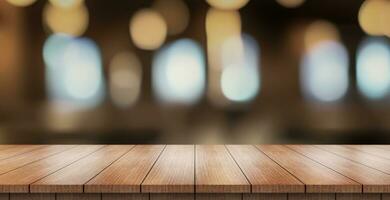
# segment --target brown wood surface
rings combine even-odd
[[[55,194],[10,194],[10,200],[55,200]]]
[[[71,164],[40,180],[30,185],[30,192],[35,193],[83,193],[83,185],[107,167],[116,160],[122,156],[131,149],[134,145],[111,145],[100,149],[97,151],[83,158],[76,162]]]
[[[288,148],[284,146],[278,145],[257,145],[257,147],[272,159],[283,167],[296,177],[301,181],[306,184],[306,192],[311,193],[359,193],[362,189],[362,185],[330,169]]]
[[[194,153],[194,145],[170,145],[165,148],[163,152],[146,178],[142,184],[142,192],[157,193],[193,193],[195,180],[194,179],[195,172]]]
[[[149,194],[102,194],[102,200],[149,200]]]
[[[164,148],[164,145],[138,145],[135,147],[101,173],[85,184],[84,189],[85,192],[94,193],[137,193],[141,192],[141,184]]]
[[[320,148],[338,155],[345,158],[365,165],[389,174],[390,174],[390,160],[370,154],[365,152],[350,148],[346,146],[340,145],[316,145],[316,147]]]
[[[388,150],[369,145],[343,145],[349,148],[355,149],[356,150],[365,152],[373,155],[387,159],[390,159],[390,150]]]
[[[196,194],[196,200],[242,200],[242,194],[230,194],[226,193],[228,194]]]
[[[336,195],[334,194],[329,194],[323,193],[325,194],[288,194],[288,200],[336,200]]]
[[[13,193],[22,192],[29,192],[29,185],[34,182],[64,167],[78,160],[103,147],[103,145],[82,145],[77,147],[38,161],[32,163],[16,169],[0,176],[0,192],[9,192]]]
[[[254,193],[296,193],[305,192],[305,188],[302,182],[301,182],[261,152],[255,147],[251,145],[228,145],[227,147],[229,151],[240,167],[251,184],[253,194]]]
[[[336,194],[336,199],[339,200],[381,200],[381,195],[379,194]]]
[[[243,200],[287,200],[287,194],[276,194],[269,193],[265,194],[243,194]]]
[[[77,145],[51,145],[36,150],[25,153],[5,159],[4,160],[0,160],[0,174],[3,174],[10,171],[35,161],[43,159],[56,154],[64,151],[71,148],[73,148]]]
[[[45,147],[45,145],[23,145],[17,146],[19,145],[15,145],[10,147],[5,147],[5,149],[1,150],[0,151],[0,160],[6,159],[15,156],[32,151],[37,150],[37,149]]]
[[[152,193],[154,194],[150,194],[150,200],[193,200],[195,199],[195,195],[193,194],[183,194],[179,193],[169,194],[158,194]]]
[[[58,193],[60,194],[56,194],[56,200],[101,200],[101,194],[97,194],[81,193]]]
[[[308,157],[313,160],[342,174],[356,181],[363,185],[363,192],[374,193],[385,193],[390,192],[390,175],[384,173],[374,169],[361,164],[357,163],[334,154],[318,148],[314,146],[302,145],[289,145],[288,147],[299,153]]]
[[[196,145],[196,154],[195,159],[196,165],[196,193],[250,193],[250,185],[246,178],[242,172],[229,153],[224,145]]]

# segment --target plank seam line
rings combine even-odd
[[[38,147],[36,147],[29,151],[23,152],[13,155],[9,157],[7,157],[0,159],[0,161],[2,161],[13,158],[14,157],[15,157],[31,152],[47,147],[48,145],[37,145]],[[0,150],[1,151],[9,149],[13,149],[11,148],[8,148]],[[17,148],[19,147],[15,147],[13,148]],[[42,146],[40,147],[38,146]]]
[[[15,168],[11,170],[0,174],[1,175],[5,174],[18,169],[23,167],[34,163],[42,160],[56,155],[67,151],[77,147],[78,146],[80,145],[75,145],[75,146],[60,152],[54,153],[54,154],[49,156],[43,157],[40,159],[30,162]]]
[[[253,146],[261,153],[263,154],[267,157],[274,162],[288,173],[298,180],[299,182],[303,184],[304,188],[304,193],[306,193],[306,184],[300,179],[284,167],[273,159],[268,155],[260,149],[255,145],[251,145]]]
[[[252,184],[249,180],[245,173],[244,172],[244,171],[238,163],[234,157],[231,153],[227,146],[228,145],[224,145],[225,148],[230,156],[239,168],[242,173],[247,181],[250,185],[250,193],[252,193]]]
[[[167,145],[164,145],[164,147],[161,151],[158,156],[155,160],[150,168],[143,179],[140,184],[140,193],[142,193],[142,186],[144,182],[148,176],[151,171],[154,167],[157,162],[160,158],[163,153],[166,149]]]
[[[48,176],[50,176],[50,175],[55,173],[64,168],[69,166],[74,163],[75,163],[84,158],[102,149],[106,147],[108,145],[103,145],[102,147],[98,148],[95,150],[83,156],[68,164],[50,173],[45,175],[45,176],[34,181],[28,185],[29,191],[30,194],[31,192],[31,185]]]
[[[293,149],[286,145],[285,146],[285,147],[305,157],[312,161],[317,163],[325,167],[326,168],[330,169],[332,171],[336,172],[336,173],[341,175],[347,178],[348,179],[350,179],[355,182],[361,185],[361,193],[363,193],[363,184],[354,179],[347,176],[335,170],[330,167],[329,167],[322,163],[313,159],[312,158],[305,155]]]
[[[109,167],[114,163],[123,157],[125,156],[123,155],[125,155],[133,149],[134,149],[136,145],[134,145],[125,152],[117,158],[113,160],[110,164],[105,167],[99,172],[88,180],[82,185],[83,191],[84,194],[85,192],[85,184],[86,184],[96,177]]]
[[[337,153],[332,152],[334,151],[330,151],[328,150],[323,148],[316,145],[313,146],[317,148],[318,148],[333,154],[337,156],[351,161],[365,166],[375,170],[379,171],[388,175],[390,175],[390,173],[388,173],[379,169],[372,167],[363,163],[358,162],[354,160],[350,159],[349,158],[344,156]]]
[[[362,152],[366,154],[369,154],[373,156],[381,159],[390,160],[389,158],[384,157],[380,155],[378,155],[368,151],[365,151],[361,149],[354,147],[352,146],[354,145],[345,145],[347,146],[343,146],[349,149],[358,150],[356,151]]]

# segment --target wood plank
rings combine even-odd
[[[390,194],[382,194],[382,195],[381,199],[384,200],[390,200]]]
[[[0,174],[3,174],[10,171],[35,161],[43,159],[56,154],[75,147],[77,145],[50,145],[30,152],[19,155],[9,158],[2,160],[0,160]]]
[[[335,200],[336,198],[335,194],[311,194],[305,193],[307,194],[288,194],[288,200]]]
[[[10,196],[10,200],[55,200],[55,194],[28,194],[30,193],[22,194],[17,194],[11,193]]]
[[[346,147],[354,149],[360,151],[364,152],[380,157],[387,159],[390,159],[390,151],[388,150],[383,149],[374,147],[371,145],[343,145]]]
[[[196,145],[196,192],[199,193],[250,193],[250,185],[246,178],[229,153],[224,145]]]
[[[0,152],[2,150],[11,148],[17,146],[21,146],[19,145],[0,145]]]
[[[381,200],[381,194],[336,194],[336,199],[339,200]]]
[[[102,200],[149,200],[149,194],[113,194],[107,193],[109,194],[102,194]]]
[[[42,148],[48,145],[15,145],[10,148],[6,148],[0,151],[0,160],[6,159],[15,156],[22,154]]]
[[[194,181],[195,167],[194,158],[195,154],[194,149],[194,145],[170,145],[166,147],[161,155],[142,184],[142,192],[151,193],[193,193],[194,189],[195,179]]]
[[[243,200],[287,200],[287,194],[274,194],[271,193],[267,194],[243,194]]]
[[[29,192],[29,184],[30,184],[60,169],[78,160],[103,147],[103,145],[82,145],[47,158],[37,161],[14,170],[0,176],[0,192],[23,193]]]
[[[207,194],[201,194],[197,193],[196,196],[196,200],[242,200],[242,194],[211,194],[213,193]]]
[[[306,193],[360,193],[362,190],[362,185],[320,164],[284,146],[280,145],[257,145],[258,148],[276,162],[291,173],[306,185]]]
[[[84,192],[93,193],[137,193],[141,192],[141,184],[150,170],[165,146],[163,145],[138,145],[130,151],[117,161],[110,166],[97,176],[84,185]]]
[[[0,200],[9,200],[9,194],[8,193],[6,194],[0,194]],[[2,146],[4,146],[3,144]]]
[[[150,194],[150,200],[193,200],[195,199],[195,195],[193,194],[182,194],[178,193],[164,194],[157,194],[154,193]]]
[[[253,193],[296,193],[305,192],[304,184],[294,177],[288,172],[281,167],[276,163],[269,158],[252,145],[228,145],[227,147],[229,151],[248,179],[251,185]]]
[[[56,200],[101,200],[101,194],[95,194],[89,193],[91,194],[82,193],[76,194],[78,193],[59,193],[61,194],[56,194]]]
[[[52,174],[30,185],[30,192],[35,193],[83,193],[83,185],[107,167],[126,153],[135,145],[109,145],[85,157],[70,165],[59,170]]]
[[[313,146],[305,145],[288,145],[288,147],[299,153],[308,157],[313,160],[320,163],[325,166],[334,170],[358,182],[363,185],[363,193],[375,193],[390,192],[390,176],[384,173],[361,164],[357,163],[321,149],[317,148]]]
[[[371,154],[356,150],[347,147],[342,145],[316,145],[316,147],[320,148],[338,155],[345,158],[365,165],[381,171],[385,173],[390,174],[390,160],[375,156]]]

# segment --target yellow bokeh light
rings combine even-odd
[[[168,34],[171,35],[175,35],[180,33],[184,31],[188,25],[190,17],[189,10],[187,6],[183,0],[156,0],[153,5],[153,6],[164,18],[167,24],[168,28]]]
[[[372,35],[385,35],[390,33],[390,29],[388,24],[390,19],[390,1],[386,0],[366,0],[362,5],[360,8],[358,17],[359,23],[361,27],[367,34]]]
[[[327,41],[339,41],[340,39],[339,31],[338,31],[337,27],[328,21],[320,20],[312,23],[308,26],[305,32],[304,39],[305,49],[307,50],[311,49],[315,46],[322,42]]]
[[[79,6],[84,3],[84,0],[49,0],[52,5],[64,8],[67,8]]]
[[[153,50],[159,48],[164,42],[166,38],[167,34],[167,25],[164,19],[161,14],[154,10],[150,9],[144,9],[137,12],[132,18],[130,22],[130,34],[133,41],[135,45],[139,48],[147,50]]]
[[[300,6],[306,1],[304,0],[276,0],[276,2],[285,7],[290,8],[295,8]]]
[[[236,10],[241,8],[245,6],[249,1],[250,0],[205,0],[209,3],[208,4],[215,8],[226,10]]]
[[[8,2],[13,5],[18,6],[22,6],[20,7],[27,6],[28,6],[34,3],[35,2],[37,1],[35,0],[5,0]]]
[[[47,4],[44,9],[43,14],[43,18],[44,22],[51,31],[55,33],[63,33],[75,36],[79,36],[83,34],[87,30],[89,22],[89,14],[87,9],[84,4],[80,4],[80,6],[66,8],[55,6],[51,4]]]

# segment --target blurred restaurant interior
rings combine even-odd
[[[363,143],[390,143],[390,0],[115,0],[111,1],[95,0],[0,0],[0,143],[225,143]]]

